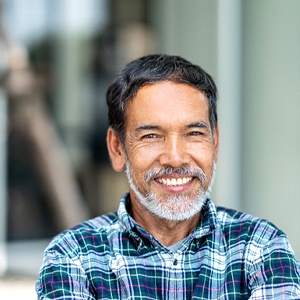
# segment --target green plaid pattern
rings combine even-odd
[[[134,221],[127,212],[126,207],[131,204],[127,193],[121,200],[118,212],[105,215],[85,222],[56,236],[45,251],[44,258],[36,288],[39,299],[176,299],[180,300],[191,299],[229,299],[300,299],[300,268],[285,234],[269,222],[233,210],[217,207],[208,199],[202,211],[201,222],[191,235],[182,244],[178,251],[174,253],[164,246]]]

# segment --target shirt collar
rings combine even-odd
[[[205,203],[202,209],[201,214],[200,222],[199,223],[192,234],[192,237],[195,238],[199,239],[209,234],[215,230],[217,226],[218,221],[217,220],[217,213],[216,208],[213,202],[208,198]]]
[[[154,237],[137,223],[130,215],[129,213],[130,209],[130,197],[129,193],[127,193],[121,198],[118,211],[118,215],[120,222],[123,226],[124,230],[129,233],[128,234],[134,245],[139,252],[143,251],[143,250],[147,251],[148,247],[153,248],[153,241]]]
[[[124,227],[126,231],[131,231],[137,224],[133,219],[128,212],[130,209],[130,199],[129,192],[127,192],[121,198],[118,210],[118,216],[121,223]]]

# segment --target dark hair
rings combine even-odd
[[[191,63],[185,59],[178,56],[164,55],[149,55],[137,59],[127,64],[114,80],[107,90],[106,98],[108,107],[108,114],[109,124],[120,136],[123,141],[125,134],[124,130],[125,124],[126,103],[135,96],[140,88],[148,84],[165,81],[172,81],[178,83],[183,83],[191,86],[203,92],[207,96],[209,107],[209,116],[210,124],[213,134],[217,121],[217,88],[211,76],[198,66]]]

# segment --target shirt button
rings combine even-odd
[[[173,264],[175,267],[178,263],[178,260],[176,259],[174,259]]]

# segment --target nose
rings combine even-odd
[[[179,167],[190,162],[190,157],[187,150],[187,146],[185,141],[181,137],[175,136],[170,137],[166,138],[163,144],[163,150],[161,153],[159,160],[161,165],[176,167]]]

